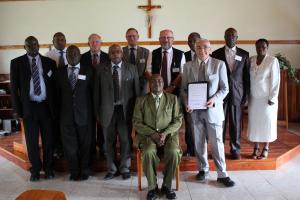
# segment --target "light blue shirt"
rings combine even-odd
[[[39,95],[34,94],[34,89],[33,80],[31,76],[30,83],[30,94],[29,94],[31,102],[32,101],[41,102],[45,100],[46,100],[47,96],[46,95],[46,88],[43,75],[43,71],[41,59],[39,55],[38,55],[35,57],[37,66],[39,70],[40,84],[41,90],[41,94]],[[28,55],[27,54],[29,62],[31,71],[32,73],[32,59],[34,58]]]

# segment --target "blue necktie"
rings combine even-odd
[[[38,96],[41,94],[40,78],[39,74],[39,70],[37,65],[36,60],[34,57],[32,60],[32,77],[34,90],[34,94]]]

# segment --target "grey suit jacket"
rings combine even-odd
[[[107,127],[111,120],[114,110],[114,94],[112,72],[112,66],[110,62],[108,62],[99,65],[96,72],[95,82],[94,89],[94,106],[97,118],[99,119],[102,126]],[[122,62],[121,69],[121,99],[123,103],[123,110],[125,119],[129,122],[131,122],[135,101],[136,98],[139,94],[139,80],[137,71],[135,66],[125,62]]]
[[[220,124],[224,121],[223,100],[225,98],[229,91],[227,75],[225,63],[223,61],[210,57],[209,57],[207,70],[208,82],[208,93],[209,99],[213,98],[215,103],[213,107],[207,109],[207,113],[208,123]],[[204,80],[198,80],[198,64],[196,59],[195,61],[191,61],[186,63],[184,67],[184,71],[182,77],[181,94],[183,101],[186,106],[188,105],[187,97],[187,93],[188,83],[200,81]]]
[[[138,46],[137,45],[136,63],[136,65],[139,77],[140,85],[140,90],[141,94],[146,94],[147,92],[147,79],[144,74],[144,73],[146,70],[147,63],[149,55],[149,50],[145,48]],[[130,63],[130,50],[127,45],[126,47],[123,47],[123,60],[128,63]]]

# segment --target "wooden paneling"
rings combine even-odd
[[[287,92],[288,96],[288,103],[289,121],[292,122],[300,122],[300,85],[298,85],[294,82],[290,80],[288,82],[288,88]],[[297,70],[297,78],[300,79],[300,70]]]

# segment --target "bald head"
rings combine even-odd
[[[235,29],[231,27],[231,28],[226,29],[224,37],[226,45],[230,48],[233,48],[236,44],[238,38],[238,34],[236,30],[237,29]]]
[[[76,66],[80,61],[80,57],[81,57],[79,48],[77,46],[73,45],[72,45],[68,47],[66,52],[66,56],[68,63],[72,66]]]
[[[109,49],[109,57],[111,61],[115,64],[119,64],[121,62],[123,55],[123,51],[120,45],[116,44],[114,44],[110,46]]]
[[[27,54],[33,57],[36,57],[34,56],[38,55],[39,51],[39,44],[37,39],[33,36],[30,36],[26,38],[24,44],[24,49],[26,50]]]
[[[88,38],[88,42],[90,49],[90,51],[94,54],[99,53],[101,49],[102,41],[102,40],[101,36],[95,33],[91,34]]]

